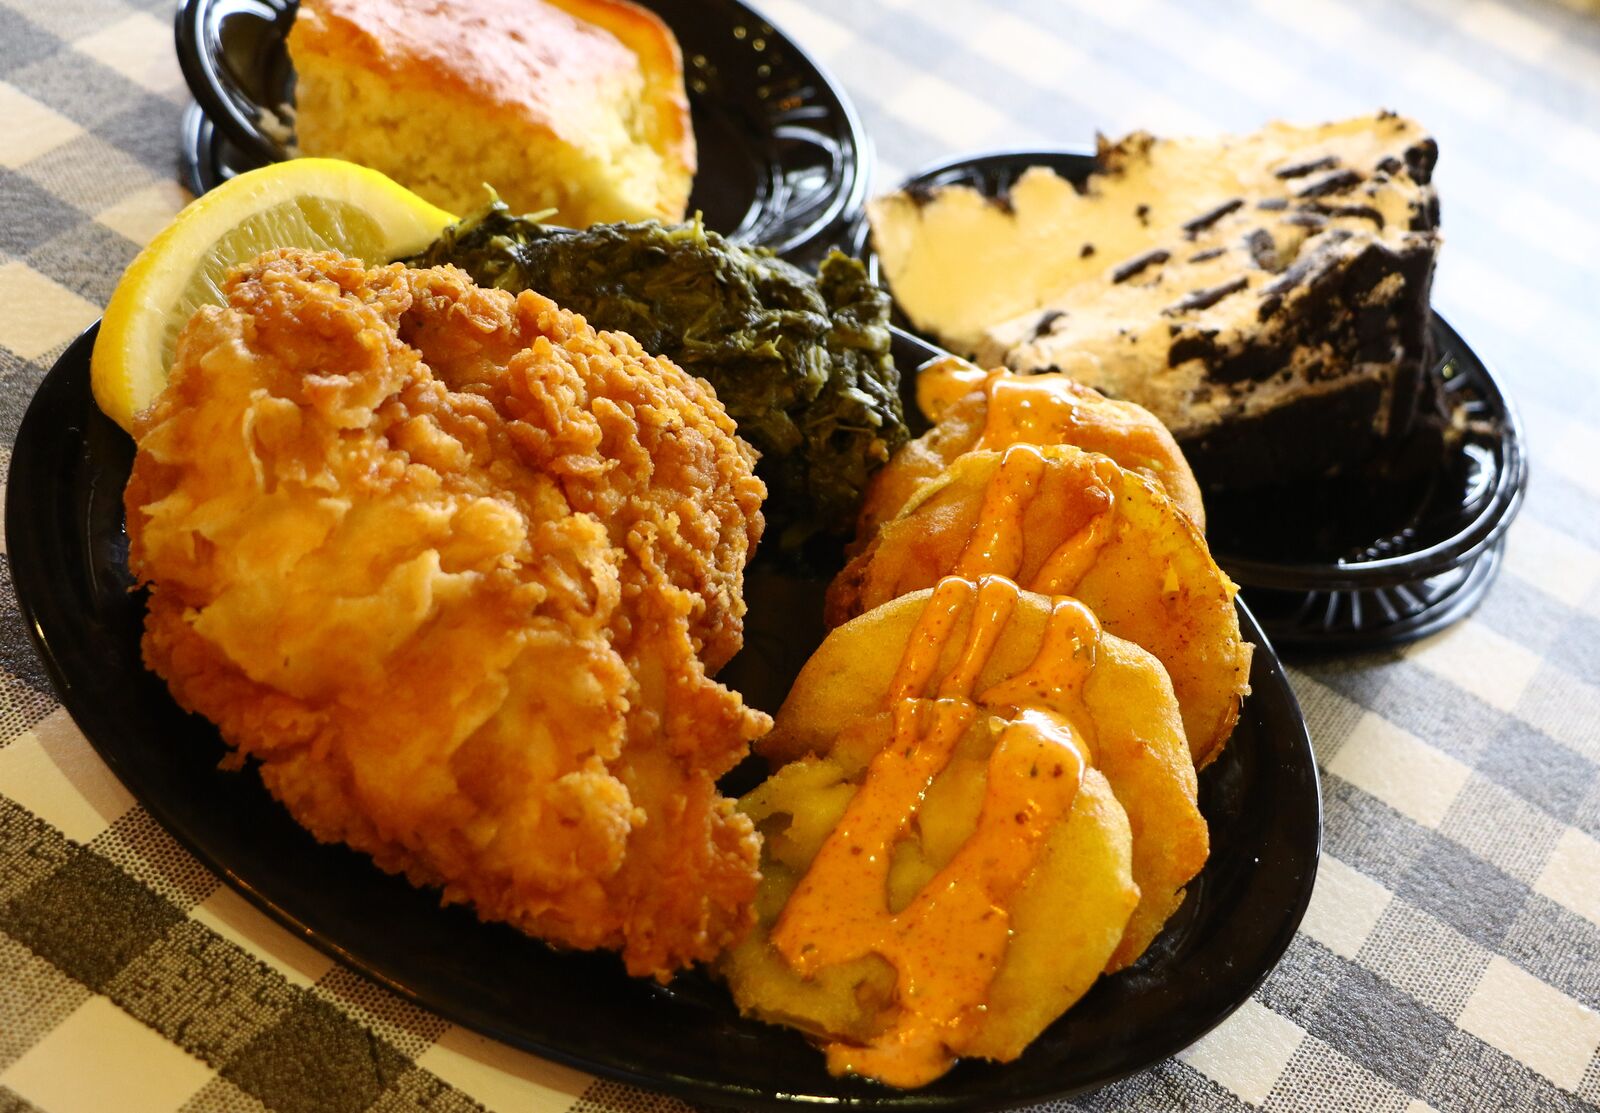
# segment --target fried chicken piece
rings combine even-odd
[[[183,707],[212,719],[237,755],[259,759],[265,784],[319,840],[348,842],[385,868],[562,946],[620,948],[630,973],[660,977],[716,954],[752,924],[759,839],[714,785],[770,722],[709,676],[741,645],[743,569],[760,536],[763,489],[750,451],[708,386],[620,334],[600,333],[542,296],[478,289],[457,269],[366,268],[338,255],[285,251],[264,256],[227,282],[228,307],[203,309],[183,331],[169,387],[136,425],[137,454],[126,494],[131,570],[151,588],[143,654]]]

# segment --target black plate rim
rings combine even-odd
[[[180,0],[174,18],[176,54],[187,85],[207,116],[220,123],[230,138],[252,157],[269,162],[284,161],[288,154],[263,133],[254,120],[246,117],[240,106],[241,97],[229,96],[232,87],[218,61],[206,30],[211,5],[209,0]]]
[[[1325,835],[1319,768],[1304,716],[1278,654],[1242,599],[1235,600],[1244,637],[1255,644],[1255,665],[1281,696],[1280,716],[1294,724],[1275,748],[1294,759],[1312,822],[1300,883],[1281,910],[1277,929],[1259,952],[1257,965],[1241,980],[1230,983],[1226,1001],[1202,1021],[1169,1035],[1134,1064],[1055,1087],[998,1095],[890,1091],[869,1097],[820,1096],[766,1091],[689,1076],[643,1071],[548,1045],[533,1046],[500,1023],[456,999],[437,998],[393,978],[326,935],[315,931],[190,835],[182,815],[132,788],[125,760],[98,738],[101,722],[84,710],[96,697],[80,685],[55,650],[56,622],[65,620],[48,592],[48,547],[28,514],[40,456],[55,430],[47,426],[46,405],[53,390],[67,396],[72,362],[86,366],[99,325],[96,321],[68,346],[37,389],[23,417],[8,471],[5,517],[14,587],[25,628],[63,705],[97,753],[164,829],[229,886],[296,937],[422,1008],[542,1057],[598,1076],[724,1108],[783,1110],[823,1104],[854,1108],[968,1111],[1004,1109],[1086,1093],[1145,1069],[1196,1043],[1251,998],[1293,941],[1311,899]],[[78,388],[91,408],[86,380]]]
[[[1434,310],[1431,322],[1476,364],[1491,401],[1501,411],[1501,451],[1505,459],[1492,490],[1475,513],[1453,535],[1413,552],[1361,561],[1339,561],[1319,563],[1260,560],[1217,555],[1218,562],[1244,586],[1289,591],[1367,590],[1411,584],[1449,571],[1479,557],[1500,540],[1520,510],[1528,480],[1528,460],[1521,418],[1494,371],[1441,314]],[[1065,146],[1054,148],[1005,148],[951,156],[929,163],[905,178],[896,189],[933,184],[938,177],[964,170],[1016,169],[1041,163],[1063,172],[1087,172],[1097,156],[1086,148]],[[868,223],[864,211],[848,234],[846,244],[867,263],[871,278],[889,291],[882,279],[877,255],[870,247]]]
[[[216,185],[221,176],[217,168],[215,126],[198,102],[191,99],[185,107],[180,118],[180,168],[183,186],[197,199]]]
[[[261,110],[229,77],[219,59],[218,44],[213,41],[211,12],[219,0],[180,0],[174,16],[175,47],[182,73],[203,118],[216,134],[185,118],[181,128],[183,171],[196,196],[216,185],[220,139],[224,138],[248,157],[262,163],[284,161],[289,155],[265,133],[244,107]],[[874,149],[854,104],[835,77],[774,20],[742,0],[718,0],[742,12],[750,20],[771,29],[789,55],[816,77],[817,96],[829,102],[841,125],[837,136],[846,148],[838,168],[842,188],[831,188],[828,203],[803,226],[769,240],[758,236],[753,242],[786,257],[823,245],[855,221],[866,200],[875,159]],[[292,0],[252,0],[263,11],[276,10]],[[772,134],[780,134],[786,125],[777,125]],[[755,204],[746,212],[746,219],[757,210]]]
[[[1268,623],[1285,658],[1297,661],[1325,659],[1382,647],[1391,648],[1408,645],[1439,632],[1465,618],[1477,609],[1499,572],[1504,557],[1505,539],[1503,533],[1480,552],[1465,558],[1452,572],[1461,571],[1461,578],[1416,612],[1380,625],[1381,641],[1375,641],[1371,627],[1330,631],[1313,627],[1301,630],[1283,623]],[[1380,589],[1374,591],[1350,593],[1369,601]],[[1330,594],[1313,592],[1307,597]]]
[[[1417,582],[1452,570],[1477,559],[1501,540],[1521,509],[1530,473],[1522,424],[1517,409],[1501,387],[1499,377],[1444,316],[1434,310],[1430,326],[1450,338],[1453,347],[1469,356],[1481,372],[1480,383],[1501,415],[1499,440],[1504,459],[1493,489],[1478,510],[1457,533],[1417,552],[1367,561],[1343,561],[1320,564],[1297,564],[1229,558],[1225,566],[1241,581],[1254,586],[1298,590],[1355,590],[1388,587]]]

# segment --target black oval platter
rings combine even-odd
[[[702,211],[707,226],[741,243],[758,244],[802,261],[834,239],[861,209],[870,175],[871,149],[852,105],[826,73],[799,46],[741,0],[647,0],[675,34],[682,48],[699,164],[688,209]],[[263,108],[281,119],[283,106],[293,104],[294,75],[284,43],[298,4],[293,0],[181,0],[176,17],[176,50],[187,82],[202,111],[184,120],[181,152],[186,182],[197,195],[239,172],[289,157],[272,127],[263,127]]]
[[[1320,847],[1321,811],[1316,767],[1304,721],[1278,660],[1245,606],[1239,610],[1243,631],[1257,646],[1248,698],[1232,742],[1200,778],[1200,803],[1212,830],[1212,856],[1162,936],[1135,967],[1103,981],[1012,1064],[965,1063],[923,1090],[904,1092],[826,1074],[822,1056],[792,1031],[740,1018],[727,993],[703,972],[688,972],[666,987],[627,977],[612,954],[558,952],[503,925],[482,923],[465,907],[440,908],[435,892],[416,889],[345,847],[318,844],[269,797],[255,772],[219,772],[224,747],[210,722],[183,713],[139,659],[144,597],[131,589],[121,500],[134,446],[95,406],[88,388],[93,328],[71,345],[43,382],[22,423],[11,462],[6,517],[11,569],[26,625],[67,709],[112,770],[166,828],[252,902],[310,943],[443,1017],[552,1060],[710,1105],[752,1110],[823,1104],[903,1110],[999,1109],[1080,1093],[1155,1063],[1195,1041],[1248,998],[1290,943],[1310,895]],[[819,639],[823,582],[754,571],[748,585],[747,649],[722,675],[754,702],[771,710]],[[936,352],[900,333],[896,358],[908,370]]]
[[[1519,418],[1489,368],[1442,316],[1432,316],[1433,377],[1461,428],[1437,471],[1377,492],[1359,480],[1343,480],[1207,499],[1208,539],[1217,562],[1239,583],[1259,622],[1279,648],[1309,655],[1395,647],[1431,634],[1471,613],[1498,572],[1505,532],[1519,509],[1527,481],[1527,459]],[[1095,169],[1094,155],[1078,150],[996,151],[948,159],[910,176],[901,189],[965,184],[988,196],[1002,196],[1026,167],[1041,165],[1079,183]],[[866,261],[874,281],[882,281],[864,213],[846,238],[846,248]],[[896,308],[896,320],[910,330],[912,326]]]

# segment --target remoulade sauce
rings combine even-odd
[[[1031,444],[1015,443],[1006,449],[996,472],[988,481],[973,532],[951,572],[970,579],[985,574],[995,574],[1018,580],[1024,557],[1023,515],[1038,493],[1048,463],[1042,451]],[[1109,538],[1114,500],[1113,488],[1098,477],[1086,493],[1094,511],[1085,526],[1057,546],[1025,584],[1029,590],[1058,596],[1070,592],[1086,573]]]
[[[897,1011],[884,1029],[865,1046],[836,1041],[825,1047],[831,1072],[863,1074],[903,1088],[923,1085],[947,1071],[983,1021],[990,987],[1009,946],[1011,902],[1030,876],[1051,830],[1067,818],[1092,757],[1091,726],[1081,701],[1082,687],[1093,667],[1101,628],[1091,611],[1074,599],[1054,599],[1038,654],[1022,672],[976,695],[973,691],[1021,595],[1016,583],[997,574],[971,580],[948,576],[933,589],[902,655],[888,695],[893,737],[869,763],[860,787],[785,906],[771,934],[772,943],[796,972],[808,977],[822,967],[876,953],[896,970]],[[970,726],[986,715],[999,715],[977,827],[949,862],[897,913],[887,907],[888,879],[895,843],[909,832],[927,791]],[[936,675],[963,617],[970,614],[966,635],[948,671]],[[1010,542],[1002,536],[983,543],[1002,547]],[[1018,463],[1019,475],[1034,466]]]
[[[1065,444],[1108,455],[1125,467],[1143,472],[1160,483],[1202,529],[1205,518],[1198,491],[1181,462],[1177,448],[1151,418],[1134,407],[1108,399],[1059,372],[1019,374],[1000,367],[987,372],[960,358],[948,357],[930,362],[920,370],[916,386],[918,406],[935,423],[958,402],[977,394],[984,395],[983,425],[978,439],[966,450],[997,451],[1018,443],[1045,445]]]

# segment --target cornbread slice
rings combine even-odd
[[[896,298],[914,322],[984,362],[1021,371],[1060,371],[1112,397],[1139,403],[1168,425],[1205,488],[1218,489],[1338,472],[1408,431],[1425,398],[1430,283],[1438,243],[1438,202],[1430,182],[1437,146],[1412,120],[1383,113],[1314,128],[1274,123],[1252,135],[1214,139],[1157,139],[1143,132],[1100,147],[1097,170],[1080,189],[1042,168],[1029,169],[999,203],[963,186],[879,199],[871,208],[874,239]]]
[[[581,228],[595,222],[652,219],[675,221],[684,217],[696,156],[678,44],[658,16],[623,0],[303,0],[287,42],[297,74],[296,123],[300,153],[342,158],[380,169],[434,203],[460,215],[484,203],[486,182],[517,212],[556,208],[555,221]]]

